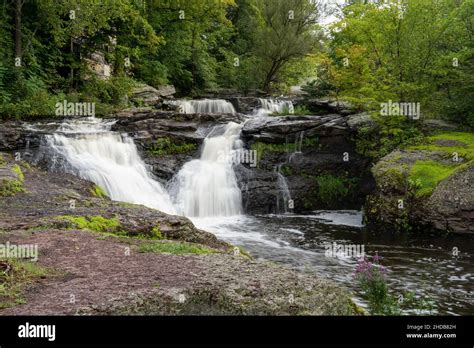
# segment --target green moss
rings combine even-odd
[[[101,216],[93,216],[89,217],[79,216],[60,216],[55,219],[62,221],[67,221],[71,223],[71,227],[79,229],[90,230],[95,232],[99,232],[120,233],[120,223],[118,218],[107,219]]]
[[[0,261],[0,309],[14,306],[18,304],[26,303],[22,296],[24,289],[40,279],[54,274],[51,271],[32,262],[18,259],[5,259]]]
[[[15,164],[12,168],[12,172],[17,175],[18,181],[19,179],[22,183],[24,180],[24,175],[19,165]]]
[[[166,138],[160,138],[155,141],[156,142],[152,144],[147,151],[150,154],[154,156],[160,156],[178,154],[188,153],[197,149],[196,144],[190,143],[186,143],[178,144],[174,143],[170,138],[164,137]]]
[[[428,161],[417,161],[412,167],[410,173],[409,180],[416,185],[416,196],[422,196],[431,194],[438,184],[440,182],[448,177],[455,172],[457,168],[453,165],[449,166],[433,161],[426,160]]]
[[[220,252],[217,250],[205,247],[200,245],[187,243],[175,242],[159,242],[155,243],[144,244],[139,247],[139,252],[152,252],[159,253],[182,254],[208,254]]]
[[[403,166],[398,166],[394,167],[390,167],[386,170],[379,174],[380,177],[379,180],[388,183],[389,186],[395,188],[402,190],[406,185],[406,175],[403,170]]]
[[[5,159],[4,159],[2,154],[0,154],[0,166],[2,166],[6,165],[6,163]]]
[[[107,198],[108,196],[104,190],[99,186],[98,185],[94,185],[94,186],[91,190],[92,195],[99,198]]]
[[[413,146],[407,147],[408,149],[417,150],[422,150],[442,152],[446,154],[447,157],[452,157],[455,152],[459,155],[457,156],[464,158],[468,160],[474,160],[474,133],[454,132],[445,132],[436,134],[427,138],[424,144]],[[442,141],[454,141],[460,143],[451,145],[453,146],[448,146],[442,145]]]
[[[23,186],[23,182],[19,180],[13,180],[3,179],[0,185],[0,197],[7,197],[16,195],[18,193],[25,192],[25,190]]]
[[[24,179],[24,175],[20,167],[15,164],[11,169],[12,173],[16,176],[16,179],[2,179],[0,186],[0,197],[6,197],[13,196],[21,192],[26,192],[23,185]]]

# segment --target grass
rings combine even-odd
[[[438,184],[440,182],[448,177],[456,171],[457,167],[454,165],[450,166],[444,165],[438,162],[428,160],[424,161],[418,161],[412,166],[409,179],[415,184],[416,190],[416,196],[420,197],[431,194]]]
[[[218,253],[219,251],[217,250],[198,245],[188,243],[174,242],[162,242],[158,243],[154,243],[144,244],[139,247],[139,252],[145,253],[148,252],[160,253],[181,254],[205,254]]]
[[[418,150],[437,151],[442,152],[451,157],[455,151],[459,155],[457,156],[465,158],[469,161],[474,159],[474,133],[458,132],[446,132],[440,133],[427,137],[426,141],[424,144],[406,147],[409,149]],[[462,144],[459,145],[451,146],[443,146],[435,142],[438,140],[447,140],[456,141]]]
[[[22,296],[23,290],[27,287],[40,279],[51,275],[51,272],[47,269],[29,261],[27,261],[16,259],[5,259],[0,261],[0,309],[11,307],[19,304],[26,303]]]
[[[165,138],[160,138],[155,141],[150,147],[147,151],[150,154],[154,156],[160,156],[178,154],[188,153],[197,149],[196,144],[190,143],[177,144],[173,143],[170,138],[164,137]]]

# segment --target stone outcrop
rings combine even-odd
[[[336,114],[320,116],[294,116],[259,118],[248,121],[243,127],[242,138],[248,147],[258,152],[258,160],[257,167],[253,168],[245,164],[238,167],[236,171],[243,193],[244,205],[250,213],[269,213],[285,211],[301,212],[319,209],[337,209],[360,208],[363,202],[363,197],[373,189],[373,181],[368,170],[369,160],[357,154],[351,138],[352,132],[348,126],[346,118]],[[283,176],[288,187],[294,207],[290,209],[283,209],[283,189],[278,178],[279,174]],[[329,181],[341,190],[337,194],[321,197],[321,191],[329,189],[320,187]]]
[[[157,88],[152,87],[148,85],[144,85],[133,89],[130,94],[130,100],[136,104],[141,104],[149,106],[155,106],[162,102],[164,98],[173,96],[176,92],[174,86],[170,85],[164,85]]]
[[[472,183],[474,182],[474,167],[472,162],[467,163],[461,159],[458,169],[437,184],[433,191],[422,195],[417,194],[417,186],[411,179],[412,167],[419,161],[430,161],[445,166],[454,166],[451,157],[442,152],[422,150],[397,150],[381,159],[372,169],[376,184],[376,191],[368,197],[364,208],[366,222],[370,228],[405,231],[410,230],[433,230],[457,233],[474,233],[474,191]],[[447,146],[451,145],[448,141]]]

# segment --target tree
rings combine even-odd
[[[257,58],[261,60],[264,73],[262,88],[266,91],[270,90],[271,84],[278,81],[278,76],[282,69],[293,60],[304,57],[307,54],[314,50],[321,36],[317,30],[318,9],[316,1],[306,0],[276,0],[274,1],[256,0],[257,16],[255,19],[255,28],[253,52]]]

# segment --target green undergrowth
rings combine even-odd
[[[257,151],[257,158],[259,162],[266,152],[281,153],[289,152],[293,152],[299,150],[299,143],[291,142],[292,143],[272,144],[260,142],[256,142],[251,145],[251,150]],[[304,138],[301,144],[301,149],[308,148],[320,148],[320,142],[318,137],[313,137],[309,138]]]
[[[318,185],[318,191],[317,195],[320,202],[324,203],[326,205],[330,206],[337,203],[342,201],[350,194],[355,183],[353,179],[351,179],[330,175],[332,174],[327,174],[314,177]]]
[[[147,151],[150,154],[154,156],[159,156],[179,154],[188,153],[193,151],[197,148],[196,144],[190,143],[175,144],[169,137],[165,137],[163,138],[159,138],[153,143],[149,147]]]
[[[0,309],[7,308],[26,302],[22,295],[25,289],[39,280],[55,274],[52,271],[40,266],[34,262],[18,259],[9,258],[7,259],[0,259]]]

